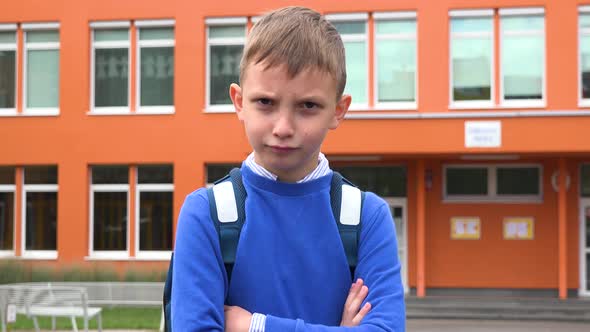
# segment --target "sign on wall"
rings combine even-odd
[[[503,222],[504,232],[503,230],[504,239],[521,240],[529,240],[534,238],[534,217],[506,217]]]
[[[479,217],[451,217],[451,239],[480,239],[481,231],[480,221]]]
[[[484,148],[501,147],[501,121],[465,121],[465,148]]]

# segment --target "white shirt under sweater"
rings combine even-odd
[[[314,170],[302,179],[296,182],[298,183],[302,183],[317,179],[330,173],[329,163],[324,154],[320,152],[318,158],[318,165]],[[272,173],[255,162],[254,153],[253,151],[245,160],[245,165],[255,173],[263,177],[274,180],[278,180],[278,176]],[[265,332],[265,327],[266,315],[257,313],[253,313],[249,332]]]

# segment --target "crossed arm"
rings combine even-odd
[[[368,287],[363,284],[363,280],[359,278],[351,287],[343,309],[342,320],[340,326],[347,326],[349,327],[358,326],[362,320],[370,310],[371,306],[370,302],[366,302],[361,308],[362,301],[363,302],[368,294]],[[224,306],[225,326],[225,332],[248,332],[251,324],[252,314],[246,310],[238,306]]]

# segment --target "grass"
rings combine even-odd
[[[160,327],[161,309],[152,307],[116,307],[108,308],[104,307],[102,311],[102,325],[103,329],[147,329],[156,330]],[[18,315],[15,323],[8,324],[8,331],[15,330],[34,330],[34,325],[32,320],[23,315]],[[70,318],[56,318],[56,325],[57,329],[72,329]],[[51,330],[51,318],[47,317],[38,317],[40,329]],[[97,329],[97,319],[90,319],[89,326],[90,329]],[[78,329],[83,328],[83,323],[82,319],[77,319]]]

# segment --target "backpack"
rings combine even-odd
[[[215,182],[214,186],[207,189],[210,208],[210,214],[219,236],[220,246],[229,284],[235,260],[240,233],[246,219],[245,208],[246,192],[242,180],[240,168],[234,168],[223,178]],[[361,214],[365,193],[360,190],[349,181],[334,171],[331,183],[330,194],[331,207],[336,221],[349,266],[352,279],[354,281],[354,273],[357,263],[358,246],[361,224]],[[163,302],[164,331],[171,332],[171,300],[173,269],[173,252],[172,254],[164,287]]]

